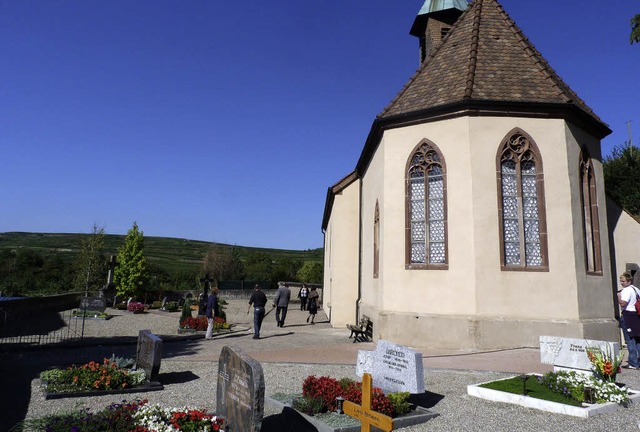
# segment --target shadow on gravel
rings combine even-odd
[[[181,384],[199,379],[199,376],[190,371],[183,371],[181,372],[176,372],[160,373],[158,376],[158,381],[164,385],[175,384]]]
[[[317,428],[310,423],[296,411],[290,407],[285,407],[281,413],[265,417],[262,422],[261,432],[318,432]]]
[[[439,403],[446,396],[428,391],[423,392],[425,393],[419,394],[411,394],[408,400],[411,403],[428,409],[433,407]]]

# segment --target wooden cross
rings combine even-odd
[[[364,372],[362,383],[362,405],[358,405],[349,401],[344,401],[343,406],[344,413],[360,421],[362,425],[361,432],[371,432],[371,427],[374,426],[379,429],[386,432],[393,431],[393,420],[392,418],[372,410],[372,378],[370,374]]]

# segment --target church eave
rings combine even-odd
[[[356,171],[360,177],[364,175],[373,156],[379,144],[385,130],[452,118],[486,116],[503,117],[550,118],[563,119],[572,123],[600,139],[612,133],[608,126],[575,105],[563,103],[517,102],[485,100],[463,100],[458,102],[431,108],[376,119],[373,123],[361,154],[356,166]]]

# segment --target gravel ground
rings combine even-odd
[[[221,348],[225,341],[198,341],[174,342],[167,344],[167,355],[163,356],[160,379],[165,390],[145,393],[45,400],[37,375],[51,365],[68,363],[71,359],[83,359],[100,354],[113,353],[126,356],[135,351],[135,346],[104,346],[59,350],[44,350],[0,354],[0,363],[3,372],[0,381],[3,399],[0,406],[4,414],[9,414],[16,402],[20,405],[20,395],[11,395],[6,386],[23,386],[28,389],[21,418],[32,418],[76,408],[80,406],[99,410],[112,403],[140,398],[168,406],[195,406],[215,411],[217,364],[216,346]],[[424,424],[398,429],[405,432],[430,431],[598,431],[627,431],[640,430],[640,406],[634,405],[588,419],[581,419],[524,408],[513,405],[491,402],[469,396],[466,392],[467,385],[514,375],[507,373],[463,370],[427,369],[425,373],[425,387],[434,397],[434,404],[430,409],[440,415]],[[342,365],[336,364],[262,363],[265,377],[266,395],[301,392],[302,382],[308,375],[357,378],[355,374],[355,364]],[[129,318],[109,320],[108,326],[93,322],[84,328],[88,336],[106,332],[112,337],[117,330],[121,336],[136,336],[140,326],[132,326]],[[151,328],[155,334],[177,334],[176,320],[179,315],[150,314],[145,315],[145,328]],[[245,303],[228,305],[229,321],[248,325]],[[624,371],[618,379],[633,388],[640,389],[640,371]],[[8,373],[11,366],[24,373],[24,379],[18,381],[19,374]],[[278,414],[275,409],[267,406],[265,416]],[[273,338],[274,343],[285,338]],[[5,430],[0,422],[0,430]]]

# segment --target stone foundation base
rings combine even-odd
[[[620,333],[615,319],[563,320],[519,319],[500,317],[452,316],[429,314],[418,315],[414,314],[380,313],[363,309],[361,312],[371,317],[373,322],[374,340],[382,339],[417,348],[429,348],[467,350],[481,350],[526,347],[539,347],[539,337],[544,335],[620,342]]]

